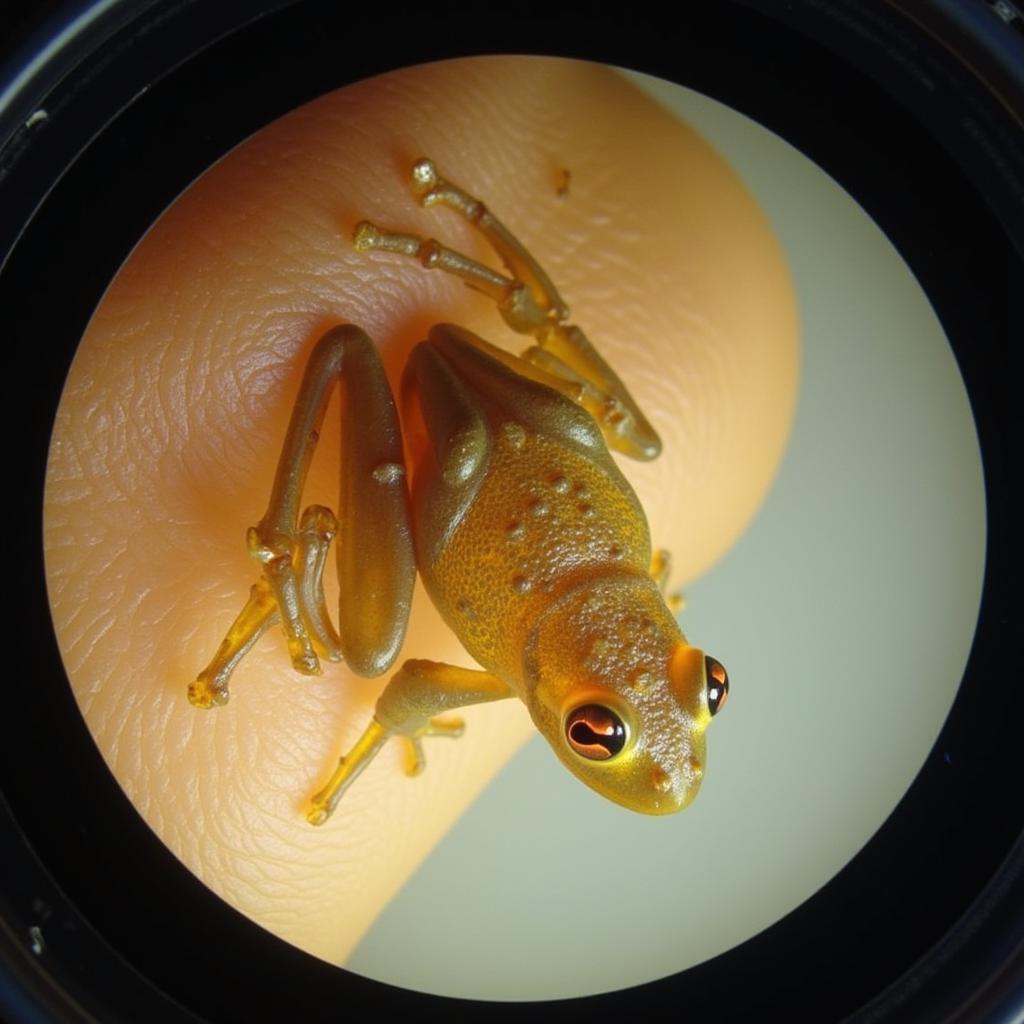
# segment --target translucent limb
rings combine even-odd
[[[418,259],[425,267],[451,273],[494,300],[502,316],[514,331],[534,337],[545,356],[537,356],[538,348],[529,349],[525,358],[533,364],[578,386],[578,400],[595,418],[609,446],[634,458],[648,460],[660,453],[661,441],[620,379],[577,326],[565,323],[570,313],[546,273],[519,240],[477,199],[439,175],[433,162],[425,158],[413,165],[412,188],[424,205],[444,204],[455,210],[482,233],[512,275],[508,278],[430,238],[387,232],[366,221],[357,225],[353,242],[359,250],[379,249]]]
[[[439,719],[434,716],[455,708],[507,698],[514,695],[508,685],[489,673],[423,660],[410,660],[405,662],[389,683],[377,703],[373,719],[352,749],[342,757],[328,782],[312,799],[307,817],[312,825],[321,825],[329,819],[343,794],[373,759],[391,736],[400,736],[409,743],[408,775],[418,775],[426,766],[421,739],[432,736],[456,737],[462,734],[463,722],[455,719]]]
[[[231,626],[210,663],[188,688],[188,698],[196,707],[209,708],[226,704],[229,699],[229,679],[234,669],[259,638],[278,618],[276,602],[268,582],[262,576],[252,587],[247,602]]]
[[[658,586],[670,611],[677,617],[686,606],[686,598],[680,591],[669,593],[668,588],[671,566],[671,553],[666,549],[658,549],[653,552],[650,574]]]
[[[262,575],[210,665],[189,688],[190,701],[204,708],[227,702],[229,675],[263,632],[280,618],[294,668],[305,674],[318,674],[320,657],[346,660],[360,675],[379,675],[392,665],[404,636],[415,574],[401,434],[391,391],[372,340],[360,329],[344,325],[328,332],[316,345],[307,366],[285,438],[267,510],[261,522],[247,531],[248,554],[262,565]],[[341,491],[338,517],[322,506],[307,507],[299,524],[298,507],[334,384],[343,389]],[[340,528],[336,549],[341,590],[338,630],[332,627],[324,602],[322,578],[327,549]]]

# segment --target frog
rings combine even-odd
[[[677,812],[693,802],[705,772],[705,728],[726,703],[730,684],[723,663],[688,642],[678,621],[678,602],[668,592],[670,554],[653,548],[644,508],[611,453],[646,461],[659,456],[662,441],[618,375],[570,317],[568,308],[539,262],[482,201],[442,175],[433,160],[423,156],[411,166],[411,191],[423,206],[449,207],[479,232],[505,268],[499,271],[431,238],[386,230],[367,220],[356,225],[352,241],[357,251],[386,253],[452,275],[491,300],[509,328],[534,342],[517,355],[453,323],[436,324],[410,353],[401,376],[401,415],[374,341],[358,325],[343,323],[329,329],[312,349],[291,415],[265,514],[246,534],[247,553],[261,566],[258,579],[211,661],[187,688],[191,704],[206,710],[227,704],[231,674],[265,631],[280,623],[292,666],[299,674],[319,675],[323,661],[344,662],[358,675],[377,678],[392,669],[402,647],[417,575],[442,617],[479,667],[472,669],[421,659],[405,659],[382,691],[368,725],[309,804],[307,819],[319,827],[331,817],[341,798],[392,737],[406,742],[409,776],[425,768],[424,739],[461,736],[465,723],[447,713],[472,705],[518,697],[562,764],[596,793],[631,810],[656,816]],[[303,488],[335,385],[342,391],[341,493],[337,509],[301,504]],[[322,575],[333,542],[340,585],[337,627],[327,611]],[[416,451],[407,441],[413,421],[426,439]]]

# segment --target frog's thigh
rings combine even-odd
[[[532,366],[524,360],[497,348],[463,328],[448,323],[432,327],[428,344],[441,356],[471,398],[481,417],[493,427],[507,434],[510,425],[522,427],[526,432],[551,437],[582,451],[592,458],[607,454],[601,433],[592,416],[565,394],[571,387]]]
[[[340,649],[345,661],[361,676],[381,675],[394,661],[404,636],[415,575],[401,433],[390,387],[374,342],[359,328],[343,324],[327,332],[315,346],[306,369],[283,446],[267,511],[255,532],[258,548],[282,545],[285,557],[275,559],[282,569],[270,582],[278,583],[276,597],[287,631],[309,645],[307,626],[313,622],[315,635],[326,631],[326,621],[320,608],[319,571],[312,589],[300,590],[291,558],[299,539],[298,512],[308,471],[320,434],[331,390],[337,385],[345,396],[341,406],[342,450],[336,552],[340,588],[339,619]]]
[[[425,424],[433,447],[440,476],[445,486],[452,491],[463,491],[472,486],[477,479],[484,464],[490,443],[485,416],[474,395],[436,348],[429,343],[421,343],[413,352],[407,364],[403,380],[403,391],[415,389]]]

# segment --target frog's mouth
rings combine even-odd
[[[573,711],[594,707],[585,703],[562,715],[555,714],[539,702],[530,710],[537,728],[546,737],[561,762],[582,782],[601,796],[638,813],[661,815],[676,813],[691,804],[699,791],[704,769],[704,736],[690,734],[689,742],[681,743],[671,763],[667,764],[644,744],[632,716],[628,716],[627,735],[620,749],[614,752],[610,750],[617,742],[599,719],[592,719],[575,737],[578,744],[593,746],[590,757],[573,746],[571,729],[580,719],[573,717]],[[592,701],[610,697],[614,702],[614,695],[589,693],[583,699]]]
[[[671,772],[655,762],[648,754],[631,757],[627,755],[620,764],[575,763],[562,754],[561,759],[578,778],[603,797],[636,812],[652,815],[673,814],[687,807],[695,798],[699,790],[703,769],[698,765]]]

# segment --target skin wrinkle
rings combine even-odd
[[[498,262],[471,229],[448,211],[418,209],[405,183],[410,162],[424,153],[490,204],[548,269],[580,325],[630,384],[666,441],[666,455],[653,464],[621,463],[649,509],[653,540],[674,550],[676,586],[721,556],[754,513],[774,473],[788,431],[796,385],[795,317],[785,267],[761,216],[718,157],[610,71],[570,62],[501,58],[412,69],[318,100],[246,142],[208,172],[137,247],[90,325],[59,415],[47,491],[47,563],[57,628],[74,689],[98,744],[145,817],[184,862],[229,902],[277,934],[328,960],[341,961],[384,903],[533,727],[520,705],[469,709],[464,739],[426,741],[427,773],[411,782],[401,772],[405,751],[391,743],[347,795],[335,821],[320,831],[305,824],[305,801],[360,732],[385,680],[356,680],[336,664],[309,680],[291,671],[278,630],[262,639],[236,675],[230,706],[202,713],[186,703],[185,687],[219,642],[258,572],[245,553],[244,529],[262,515],[303,361],[322,331],[339,322],[359,323],[377,342],[396,391],[405,357],[434,321],[454,321],[516,352],[529,342],[508,332],[492,304],[460,283],[388,255],[354,253],[348,238],[360,218],[434,237],[495,267]],[[414,598],[412,640],[401,654],[472,665],[418,586]],[[336,403],[329,412],[306,498],[335,505],[338,487]],[[741,270],[775,302],[754,312],[727,278]],[[702,247],[721,221],[733,232],[714,249],[726,270],[715,274]],[[554,194],[562,167],[573,174],[567,197]],[[332,555],[328,608],[337,604]]]

